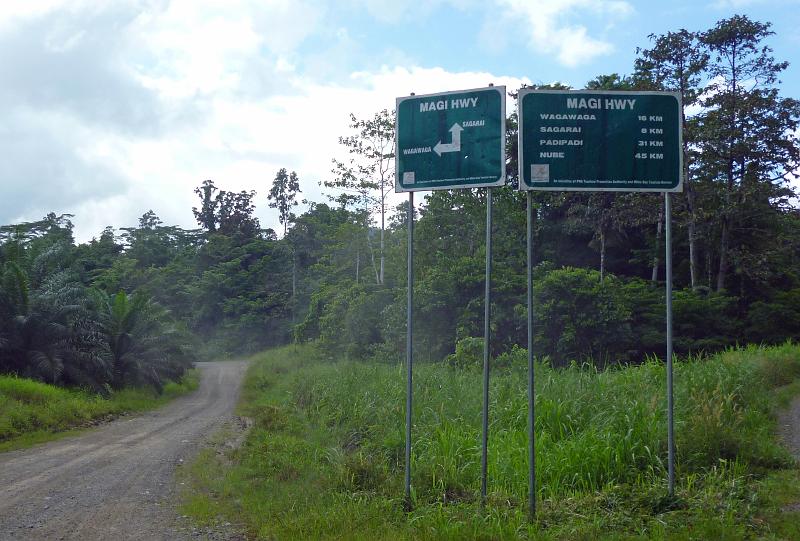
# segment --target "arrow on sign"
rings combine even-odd
[[[452,134],[452,142],[450,143],[444,144],[440,141],[435,145],[433,149],[440,157],[442,153],[453,152],[457,152],[461,150],[461,133],[464,129],[456,122],[449,130]]]

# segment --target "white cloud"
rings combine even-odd
[[[487,21],[483,34],[486,41],[499,41],[499,48],[505,48],[508,44],[504,37],[509,27],[518,28],[527,39],[530,49],[540,54],[555,54],[561,64],[571,68],[588,62],[595,58],[613,52],[613,45],[606,41],[590,36],[586,26],[569,22],[575,19],[584,19],[583,15],[588,14],[609,19],[613,22],[626,18],[633,12],[633,8],[629,2],[621,0],[496,0],[500,7],[506,10],[502,17],[492,17]]]
[[[126,171],[131,179],[131,207],[126,224],[151,207],[166,222],[194,227],[190,207],[196,204],[192,190],[206,178],[212,178],[220,188],[234,191],[256,189],[259,193],[257,201],[257,214],[263,225],[278,229],[277,216],[266,204],[266,193],[277,170],[282,167],[299,172],[303,197],[317,201],[325,200],[318,182],[330,178],[331,158],[345,159],[347,151],[338,144],[338,136],[346,135],[350,112],[363,119],[382,109],[394,107],[395,98],[413,91],[420,94],[454,89],[482,87],[492,83],[506,86],[508,91],[517,89],[530,80],[498,76],[483,72],[452,73],[440,68],[383,67],[377,71],[353,73],[347,85],[337,85],[306,79],[296,81],[296,92],[247,101],[223,98],[213,99],[205,124],[176,132],[155,141],[117,142],[112,146],[119,152],[111,160],[116,162],[115,169]],[[86,238],[99,233],[107,223],[119,223],[112,214],[120,210],[111,204],[105,223],[94,220],[89,224],[77,218],[79,237]],[[86,208],[96,214],[103,210],[93,205]],[[513,104],[509,101],[506,109],[511,112]],[[76,212],[79,216],[85,211],[79,208]]]
[[[81,241],[98,235],[105,225],[125,226],[134,225],[138,217],[151,208],[167,223],[176,223],[184,227],[195,227],[190,208],[196,203],[192,189],[209,177],[222,189],[238,191],[254,189],[258,191],[257,213],[263,225],[279,229],[275,212],[267,207],[265,195],[277,170],[284,166],[299,173],[304,198],[323,202],[324,196],[318,182],[329,178],[332,157],[344,159],[347,151],[338,144],[338,136],[346,135],[350,112],[363,119],[384,108],[393,108],[395,98],[413,91],[420,94],[456,89],[481,87],[490,84],[505,85],[510,92],[531,81],[478,72],[451,73],[441,68],[383,67],[377,71],[353,73],[347,86],[309,80],[297,81],[297,92],[247,101],[222,96],[211,100],[204,122],[181,128],[177,127],[155,138],[136,138],[108,133],[94,142],[88,131],[77,150],[85,163],[100,165],[119,176],[112,186],[102,185],[111,192],[92,198],[87,190],[69,206],[53,210],[76,214],[76,235]],[[510,99],[506,110],[513,111]],[[39,215],[24,217],[32,220]]]
[[[376,20],[386,23],[397,23],[403,20],[417,20],[424,19],[441,6],[449,6],[455,9],[467,9],[480,4],[479,0],[428,0],[424,2],[417,0],[349,0],[348,3],[356,10],[365,10]]]
[[[0,4],[0,30],[14,25],[18,25],[56,12],[95,14],[112,9],[116,9],[148,3],[159,0],[3,0]]]
[[[5,190],[0,205],[0,223],[37,219],[49,211],[75,214],[76,237],[83,241],[99,234],[105,225],[134,226],[139,216],[152,208],[166,223],[195,228],[191,207],[197,204],[193,189],[208,177],[225,190],[258,190],[257,213],[263,225],[279,229],[274,210],[267,207],[266,194],[277,170],[282,167],[298,171],[304,198],[324,201],[318,182],[329,177],[332,157],[345,158],[337,137],[346,135],[350,112],[362,118],[394,105],[396,96],[485,86],[492,83],[514,90],[531,81],[479,71],[452,72],[440,67],[415,67],[413,62],[398,63],[402,50],[383,57],[384,67],[327,78],[325,72],[308,69],[308,61],[297,53],[309,37],[324,30],[326,9],[313,0],[253,2],[167,0],[118,3],[58,2],[24,3],[0,12],[0,95],[4,122],[0,127],[0,182]],[[338,31],[344,49],[319,52],[316,63],[345,54],[351,37]],[[325,29],[336,37],[338,28]]]
[[[20,22],[24,20],[41,16],[65,4],[65,0],[6,0],[0,4],[0,28],[4,26]]]
[[[135,68],[146,85],[171,98],[188,98],[198,94],[207,94],[235,88],[239,82],[242,60],[256,54],[262,40],[253,27],[249,12],[236,9],[227,10],[213,4],[209,6],[178,0],[170,4],[166,9],[143,12],[128,30],[130,43],[143,47],[152,57]]]

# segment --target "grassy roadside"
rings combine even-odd
[[[537,430],[538,520],[531,525],[526,521],[526,414],[524,350],[497,358],[491,388],[490,499],[484,511],[479,504],[480,370],[421,364],[415,371],[414,492],[413,510],[403,510],[404,373],[401,366],[319,361],[312,347],[285,348],[260,355],[250,368],[243,391],[241,412],[256,422],[243,447],[224,456],[209,450],[188,467],[184,511],[203,522],[222,518],[242,525],[253,537],[271,539],[800,539],[800,471],[774,438],[774,411],[796,385],[787,387],[800,376],[800,346],[732,350],[708,359],[694,359],[676,364],[676,405],[678,472],[676,499],[665,498],[664,369],[658,362],[603,372],[577,366],[559,371],[537,365]]]
[[[199,383],[200,375],[197,369],[188,370],[180,382],[167,382],[161,395],[149,388],[130,388],[115,392],[108,398],[74,389],[66,389],[28,379],[9,376],[0,376],[0,452],[21,448],[62,437],[77,429],[85,428],[97,422],[122,414],[153,409],[197,388]]]

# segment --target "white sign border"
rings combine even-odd
[[[680,112],[682,105],[680,92],[672,91],[640,91],[598,90],[583,89],[577,90],[565,90],[521,88],[518,93],[517,100],[518,136],[518,191],[562,191],[605,192],[631,192],[654,193],[676,193],[683,192],[684,176],[683,135],[683,129]],[[679,110],[678,118],[679,176],[677,187],[667,189],[661,188],[608,188],[584,187],[577,188],[565,187],[549,187],[529,186],[524,183],[523,156],[523,117],[521,109],[524,96],[533,93],[550,94],[589,94],[636,95],[665,95],[675,97]]]
[[[396,98],[395,139],[394,143],[395,157],[395,193],[415,192],[473,188],[500,187],[506,185],[507,181],[506,168],[506,89],[505,85],[477,88],[407,96]],[[428,186],[422,185],[418,188],[402,187],[400,183],[400,162],[398,158],[399,107],[402,102],[410,99],[431,98],[472,92],[489,91],[499,91],[501,107],[501,152],[500,156],[501,174],[497,181],[489,183],[461,184],[442,186]]]

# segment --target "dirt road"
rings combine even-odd
[[[173,503],[176,490],[174,476],[176,466],[191,457],[208,437],[227,420],[231,419],[246,365],[242,362],[197,363],[203,375],[199,389],[190,395],[178,399],[161,409],[136,417],[121,419],[87,433],[25,450],[0,454],[0,540],[50,539],[111,540],[125,539],[152,540],[190,539],[197,536],[178,521]]]
[[[795,397],[789,408],[779,413],[778,420],[778,425],[781,436],[785,444],[799,462],[800,460],[800,397]]]

